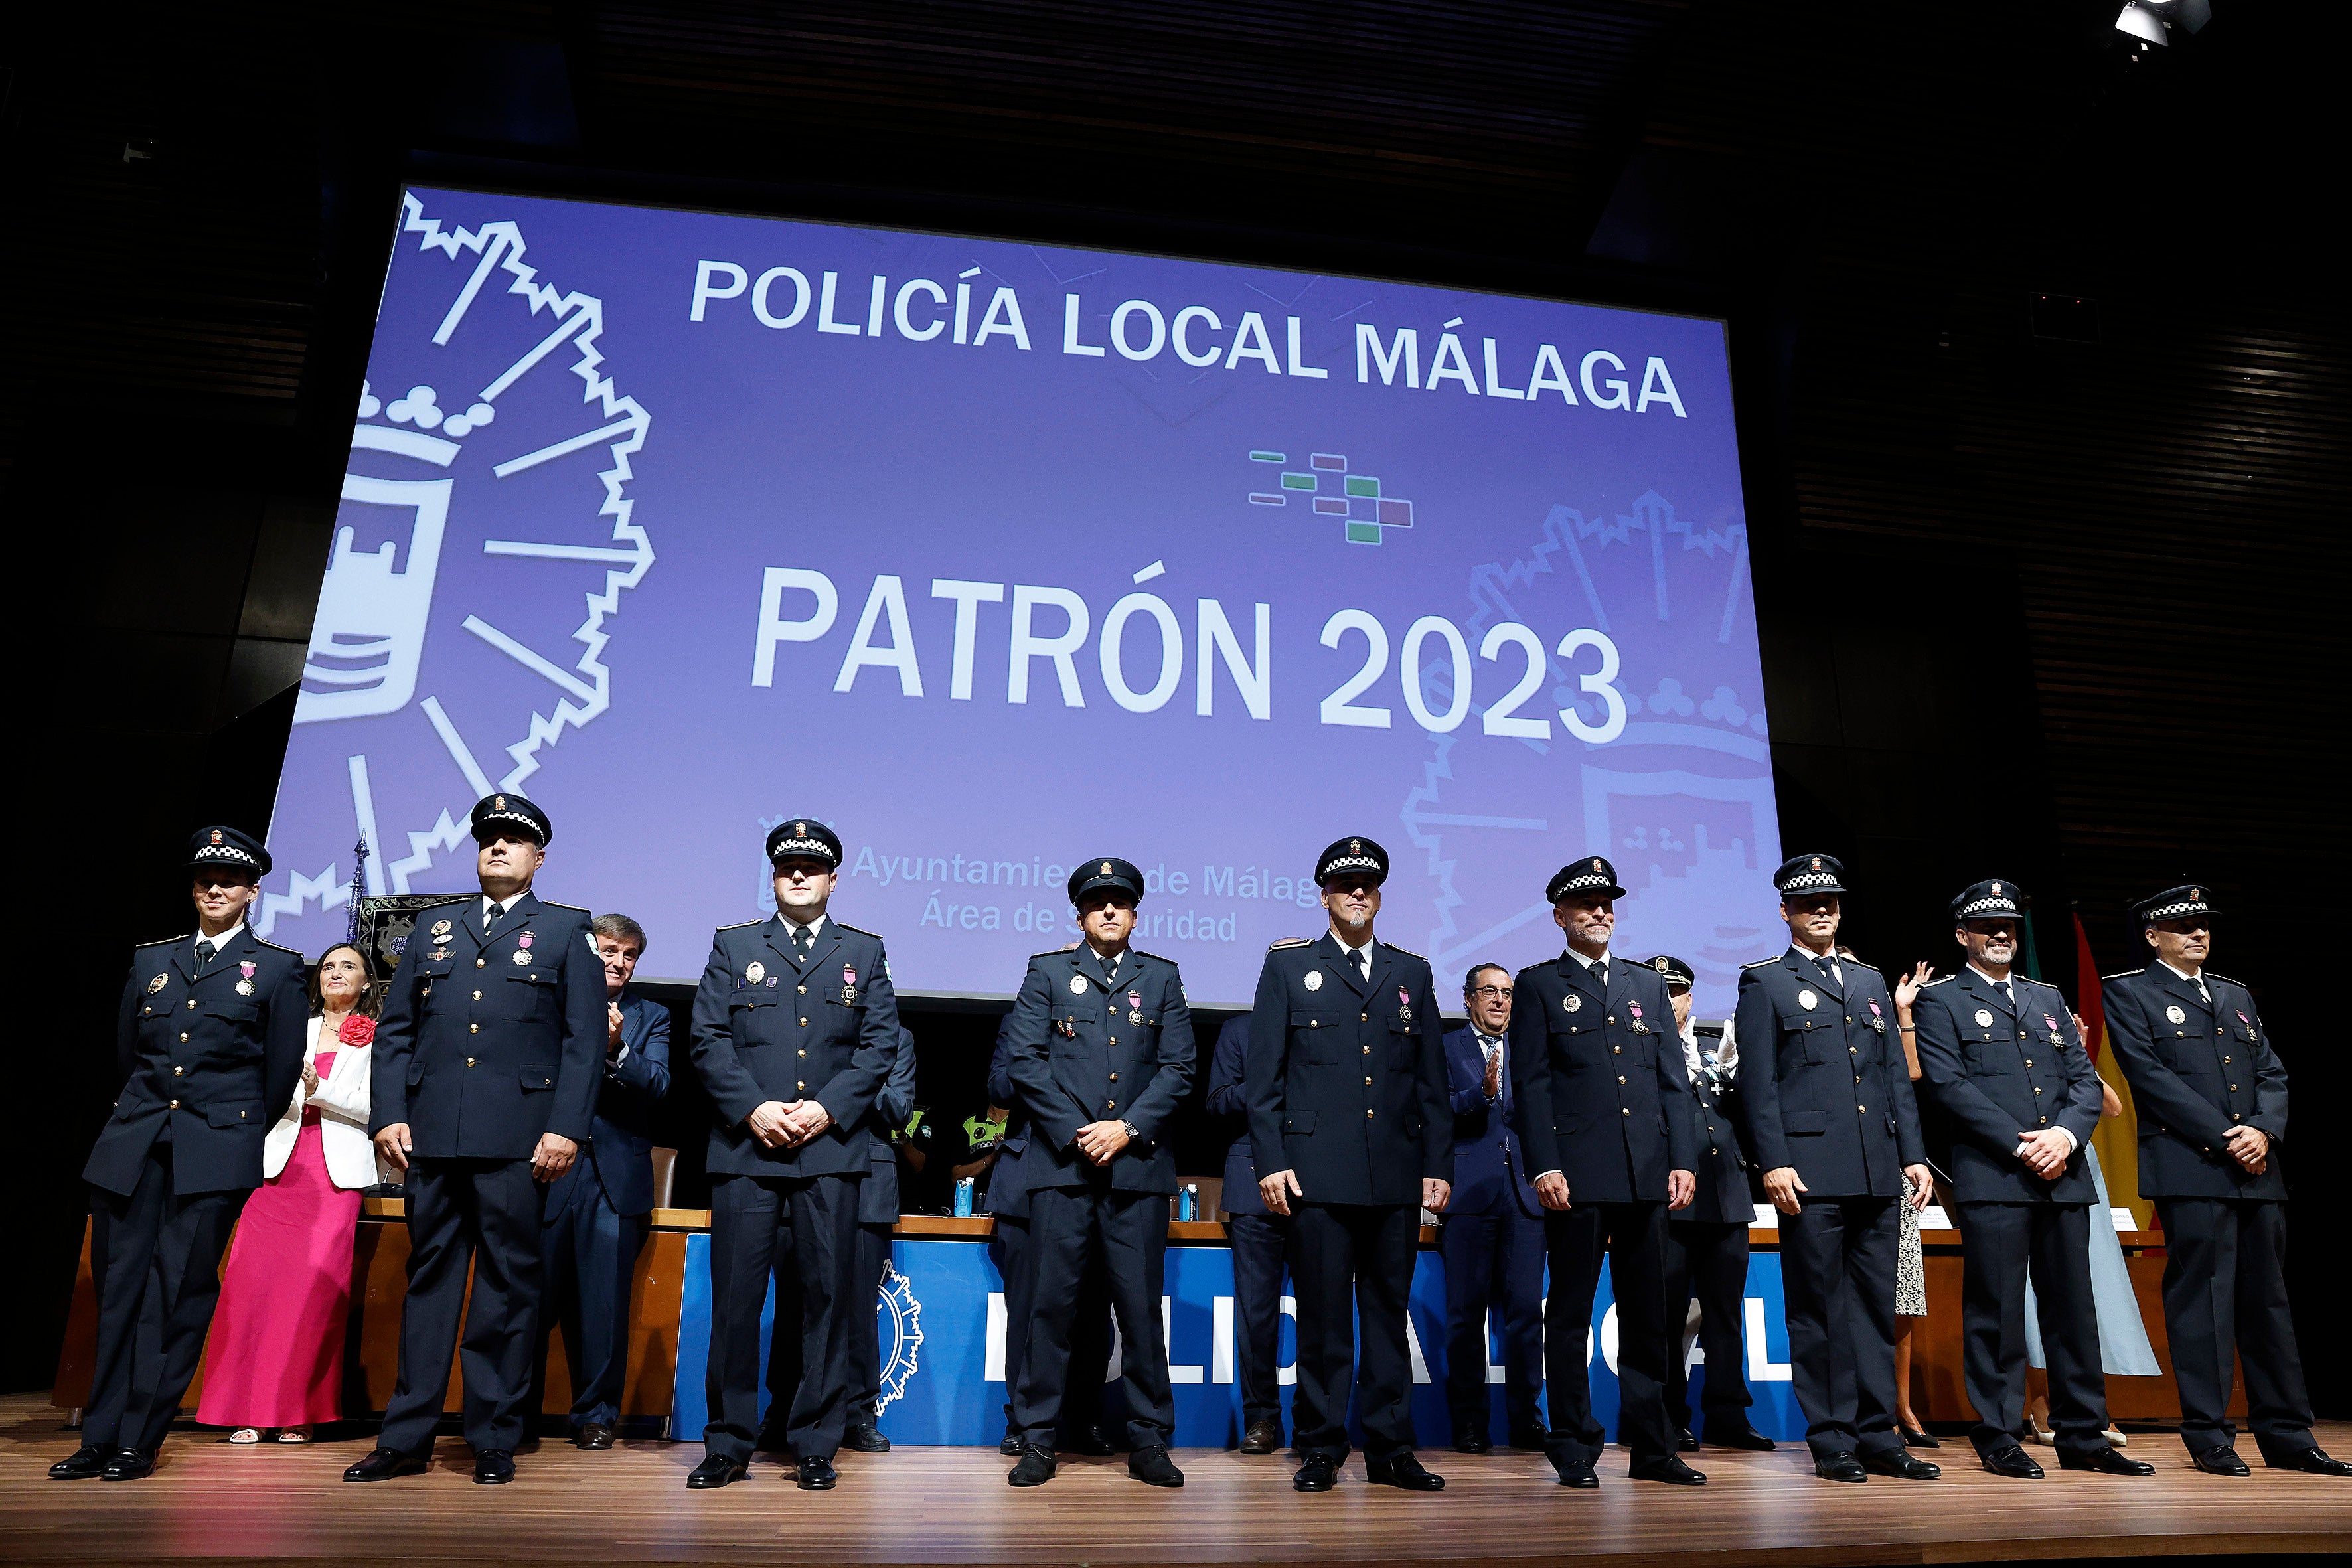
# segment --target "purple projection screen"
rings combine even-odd
[[[698,975],[712,929],[771,911],[761,841],[788,813],[824,819],[847,848],[833,913],[886,937],[898,989],[910,994],[1009,996],[1030,954],[1076,939],[1063,884],[1074,862],[1117,854],[1150,874],[1137,944],[1181,961],[1196,1005],[1246,1004],[1269,941],[1323,930],[1310,876],[1326,842],[1362,834],[1392,853],[1380,932],[1434,964],[1444,994],[1473,960],[1524,964],[1559,951],[1542,889],[1564,862],[1605,854],[1625,882],[1616,951],[1690,959],[1705,1014],[1729,1010],[1736,967],[1782,944],[1767,876],[1780,857],[1724,329],[1720,321],[1153,257],[885,230],[417,188],[405,193],[270,837],[261,932],[314,955],[341,935],[361,837],[370,893],[471,889],[470,803],[499,788],[534,797],[557,825],[541,894],[641,921],[647,978]]]

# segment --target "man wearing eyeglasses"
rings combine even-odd
[[[1506,1042],[1514,996],[1512,974],[1499,964],[1483,963],[1470,969],[1464,985],[1469,1022],[1444,1037],[1454,1119],[1454,1190],[1440,1236],[1447,1306],[1446,1384],[1456,1450],[1482,1454],[1491,1449],[1490,1312],[1499,1304],[1504,1347],[1504,1383],[1509,1441],[1516,1447],[1541,1452],[1547,1433],[1536,1401],[1542,1387],[1544,1232],[1541,1205],[1530,1183],[1510,1121],[1513,1100]]]

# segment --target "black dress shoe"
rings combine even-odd
[[[1024,1445],[1018,1463],[1008,1475],[1008,1485],[1024,1488],[1041,1485],[1054,1477],[1058,1465],[1054,1451],[1034,1445]]]
[[[1239,1446],[1239,1451],[1245,1455],[1265,1455],[1276,1452],[1283,1447],[1283,1431],[1278,1420],[1264,1419],[1249,1424]]]
[[[690,1489],[714,1489],[749,1479],[749,1466],[745,1463],[717,1455],[709,1455],[695,1468],[687,1479],[686,1485]]]
[[[1942,1473],[1939,1465],[1913,1458],[1906,1450],[1898,1447],[1881,1450],[1872,1450],[1858,1456],[1866,1471],[1897,1478],[1926,1480],[1939,1479]]]
[[[1709,1421],[1706,1442],[1714,1447],[1750,1451],[1768,1452],[1776,1450],[1775,1440],[1758,1432],[1749,1425],[1743,1422],[1735,1426]]]
[[[84,1445],[69,1457],[51,1466],[47,1472],[49,1479],[94,1479],[100,1475],[113,1450],[96,1445]]]
[[[2021,1446],[2012,1444],[1979,1456],[1983,1468],[1991,1473],[2017,1479],[2041,1479],[2045,1475],[2042,1468],[2023,1451]]]
[[[593,1451],[605,1451],[614,1447],[615,1436],[612,1428],[601,1423],[589,1422],[583,1425],[574,1434],[573,1442],[579,1449]]]
[[[796,1462],[795,1483],[799,1489],[814,1491],[835,1489],[838,1472],[828,1458],[814,1456],[801,1457]]]
[[[2089,1452],[2077,1454],[2062,1451],[2059,1455],[2059,1463],[2062,1469],[2128,1476],[2151,1476],[2155,1474],[2155,1466],[2129,1458],[2110,1446],[2104,1445]]]
[[[843,1446],[856,1452],[871,1454],[890,1452],[890,1441],[879,1432],[877,1426],[870,1421],[851,1423],[845,1429]]]
[[[1108,1457],[1118,1451],[1100,1425],[1089,1425],[1079,1429],[1059,1447],[1062,1451],[1090,1457]]]
[[[1165,1488],[1181,1488],[1184,1484],[1184,1474],[1171,1462],[1166,1446],[1155,1446],[1131,1453],[1127,1465],[1131,1478],[1149,1485]]]
[[[1691,1467],[1677,1457],[1671,1456],[1637,1462],[1629,1468],[1629,1479],[1654,1481],[1680,1486],[1705,1486],[1707,1479],[1705,1473]]]
[[[1295,1474],[1292,1484],[1295,1489],[1301,1492],[1328,1492],[1335,1486],[1338,1467],[1335,1461],[1325,1456],[1312,1455],[1305,1458]]]
[[[1591,1461],[1580,1445],[1547,1442],[1544,1448],[1546,1457],[1555,1468],[1560,1485],[1583,1489],[1598,1489],[1599,1481]]]
[[[1023,1451],[1024,1446],[1023,1434],[1020,1429],[1008,1426],[1000,1443],[1000,1453],[1007,1457],[1018,1457]]]
[[[1939,1439],[1922,1429],[1916,1429],[1897,1424],[1897,1429],[1906,1446],[1910,1447],[1937,1448],[1941,1447]]]
[[[2212,1474],[2237,1477],[2250,1477],[2251,1470],[2231,1446],[2221,1445],[2193,1455],[2193,1463],[2198,1469]]]
[[[1366,1461],[1366,1478],[1369,1482],[1386,1485],[1411,1491],[1432,1492],[1442,1490],[1444,1486],[1444,1479],[1429,1471],[1412,1456],[1408,1454],[1384,1461]]]
[[[1817,1458],[1814,1466],[1817,1477],[1840,1482],[1861,1483],[1868,1481],[1868,1471],[1861,1458],[1852,1451],[1843,1451]]]
[[[486,1448],[476,1451],[473,1479],[477,1484],[490,1485],[504,1484],[514,1479],[515,1469],[512,1450],[501,1448]]]
[[[156,1465],[156,1451],[130,1448],[121,1448],[109,1458],[100,1472],[102,1479],[112,1481],[143,1479],[152,1474]]]
[[[1456,1433],[1453,1439],[1453,1447],[1458,1452],[1468,1454],[1486,1454],[1491,1452],[1492,1444],[1485,1433],[1465,1429]]]
[[[1675,1427],[1675,1443],[1676,1452],[1696,1452],[1700,1450],[1701,1446],[1699,1440],[1692,1434],[1687,1426]]]
[[[2278,1458],[2265,1457],[2265,1466],[2270,1468],[2294,1470],[2313,1474],[2342,1477],[2352,1476],[2352,1463],[2332,1458],[2316,1446]]]
[[[422,1473],[428,1468],[431,1458],[430,1448],[412,1453],[381,1446],[344,1471],[343,1479],[348,1482],[372,1482],[402,1476]]]

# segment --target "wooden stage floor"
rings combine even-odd
[[[1128,1479],[1122,1459],[1070,1461],[1045,1488],[1017,1493],[1003,1482],[1009,1463],[992,1451],[936,1447],[843,1457],[836,1491],[802,1494],[764,1458],[750,1481],[710,1494],[683,1489],[699,1445],[643,1442],[593,1455],[554,1441],[519,1458],[519,1480],[500,1489],[473,1486],[465,1445],[446,1436],[428,1474],[361,1488],[340,1482],[341,1468],[368,1451],[365,1440],[296,1447],[231,1447],[212,1432],[175,1432],[156,1476],[140,1483],[48,1482],[45,1468],[77,1446],[41,1395],[0,1398],[0,1561],[44,1563],[303,1563],[631,1564],[635,1563],[1510,1564],[1515,1568],[1603,1557],[1615,1568],[1651,1563],[1911,1563],[2219,1554],[2352,1552],[2352,1481],[2263,1470],[2242,1481],[2195,1473],[2169,1433],[2135,1436],[2130,1451],[2160,1467],[2147,1480],[2060,1473],[2036,1484],[1989,1477],[1948,1440],[1945,1480],[1843,1486],[1812,1478],[1801,1447],[1757,1456],[1708,1450],[1696,1458],[1712,1484],[1691,1491],[1626,1480],[1622,1449],[1610,1450],[1598,1492],[1559,1489],[1538,1455],[1423,1455],[1448,1480],[1444,1493],[1416,1497],[1363,1485],[1358,1458],[1334,1493],[1307,1498],[1289,1489],[1289,1458],[1183,1450],[1188,1488],[1160,1492]],[[2322,1446],[2352,1454],[2352,1423],[2326,1423]]]

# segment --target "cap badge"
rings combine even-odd
[[[763,963],[755,960],[747,966],[744,976],[746,984],[757,986],[765,978],[766,971]]]
[[[1813,871],[1819,871],[1822,869],[1822,858],[1817,856],[1811,858],[1810,869]]]
[[[1987,1009],[1979,1008],[1975,1011],[1974,1020],[1980,1027],[1989,1026],[1993,1023],[1993,1015]]]
[[[1303,977],[1303,984],[1309,992],[1319,991],[1324,981],[1319,970],[1309,969]]]
[[[222,844],[223,838],[221,831],[216,828],[210,831],[210,842],[216,846]]]
[[[493,796],[493,809],[501,811],[505,809],[505,803],[503,795]]]
[[[1086,989],[1086,982],[1082,974],[1073,973],[1069,982],[1069,989],[1074,995],[1084,995]]]
[[[1999,881],[1994,881],[1990,884],[1990,892],[1994,895],[2001,895],[2003,891],[2001,885]]]
[[[1798,997],[1801,1006],[1808,1010],[1815,1009],[1820,1002],[1816,993],[1809,988],[1800,990]]]
[[[2177,1025],[2186,1022],[2186,1014],[2179,1005],[2171,1005],[2167,1008],[2166,1015],[2168,1021]]]
[[[1592,860],[1591,869],[1596,874],[1600,874],[1602,870],[1602,861],[1597,858]]]
[[[2189,891],[2189,900],[2193,902],[2201,901],[2201,891],[2198,889],[2192,887]],[[217,834],[215,840],[217,841]]]
[[[1579,1011],[1581,1005],[1581,999],[1580,994],[1574,992],[1570,992],[1565,996],[1563,1005],[1566,1011],[1572,1013]]]
[[[152,979],[147,987],[148,994],[152,994],[159,993],[167,983],[167,977],[165,973],[159,973]]]
[[[807,836],[807,830],[804,823],[795,822],[793,835],[796,837],[803,837]]]
[[[1113,868],[1111,863],[1108,860],[1101,862],[1099,875],[1106,876],[1113,875]]]
[[[1668,959],[1662,955],[1653,961],[1654,967],[1660,974],[1670,974],[1671,971]]]
[[[1356,839],[1351,839],[1349,846],[1350,854],[1357,854],[1361,853],[1360,841]]]

